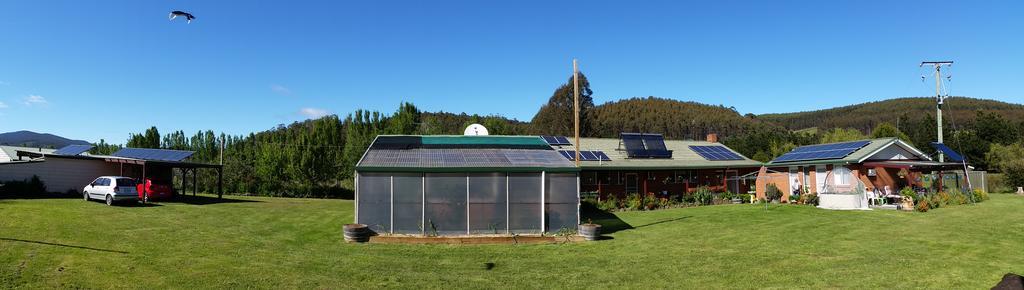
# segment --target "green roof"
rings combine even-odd
[[[453,135],[439,135],[437,136],[419,136],[423,144],[434,145],[483,145],[506,146],[547,146],[546,142],[538,136],[475,136]]]
[[[377,137],[357,164],[357,171],[421,172],[537,172],[541,171],[560,172],[574,172],[579,170],[571,162],[563,157],[539,137],[535,136],[468,136],[454,135],[432,136],[396,135],[382,135]]]
[[[632,169],[655,170],[718,168],[742,168],[759,167],[763,164],[743,156],[734,150],[728,149],[742,156],[743,160],[728,160],[714,161],[708,160],[691,150],[689,146],[725,146],[719,143],[687,140],[665,140],[666,149],[673,151],[671,158],[660,159],[654,158],[628,158],[624,147],[620,148],[620,140],[616,138],[580,138],[580,150],[602,151],[610,157],[611,161],[580,161],[582,170],[615,170]],[[572,146],[565,146],[559,150],[573,150]],[[575,142],[571,137],[570,142]]]

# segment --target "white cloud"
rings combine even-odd
[[[281,85],[276,84],[272,84],[274,85],[271,85],[271,90],[276,93],[285,96],[290,96],[292,95],[292,91],[288,88]]]
[[[310,118],[317,118],[325,116],[331,114],[327,110],[315,108],[302,108],[299,112],[300,115]]]
[[[26,97],[23,102],[26,106],[39,105],[44,105],[48,104],[48,102],[44,97],[37,95],[31,95],[27,97]]]
[[[2,102],[0,102],[0,109],[8,108],[9,106]]]

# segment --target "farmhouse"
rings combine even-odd
[[[26,180],[36,176],[44,183],[49,192],[65,193],[70,192],[80,193],[83,187],[100,176],[125,176],[152,180],[170,185],[172,179],[173,169],[179,169],[182,190],[186,189],[185,185],[188,173],[192,173],[193,192],[196,192],[195,182],[197,170],[205,168],[217,170],[219,181],[222,174],[222,165],[199,163],[187,161],[194,152],[175,150],[135,148],[124,148],[110,155],[94,155],[87,152],[93,146],[83,145],[70,145],[57,150],[32,148],[21,148],[12,150],[13,160],[8,162],[0,162],[0,181]]]
[[[818,194],[855,192],[859,184],[863,184],[865,191],[890,196],[903,187],[922,189],[937,187],[940,183],[931,172],[943,171],[952,172],[965,170],[962,157],[945,146],[933,144],[939,150],[945,153],[949,162],[934,161],[931,157],[907,143],[896,138],[882,138],[869,140],[813,145],[799,147],[771,161],[761,171],[757,180],[757,197],[764,198],[767,184],[773,184],[782,191],[784,200],[792,194],[801,192]],[[957,174],[945,174],[945,186],[960,186],[962,181]]]
[[[660,196],[673,196],[695,191],[698,187],[707,187],[717,192],[747,193],[754,182],[741,177],[756,171],[762,164],[757,161],[749,159],[718,142],[716,134],[709,134],[706,140],[701,141],[683,140],[665,140],[661,134],[641,133],[621,133],[619,138],[580,138],[581,192],[595,192],[603,196],[614,195],[621,197],[630,193],[653,193]],[[545,136],[553,146],[569,160],[575,160],[574,141],[564,137]]]
[[[374,140],[356,166],[356,223],[365,224],[378,233],[425,235],[538,234],[577,229],[579,222],[578,169],[539,137],[533,136],[407,136],[381,135]]]

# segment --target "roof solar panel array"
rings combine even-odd
[[[191,151],[160,149],[138,148],[124,148],[112,154],[112,156],[146,160],[165,161],[178,162],[186,159],[196,152]]]
[[[68,145],[57,150],[52,153],[58,155],[71,156],[75,156],[90,150],[95,147],[91,145]]]
[[[740,160],[744,159],[743,157],[723,146],[689,146],[689,148],[701,156],[710,161]]]
[[[484,167],[488,168],[509,167],[573,167],[572,163],[568,162],[562,155],[553,150],[503,149],[479,149],[465,148],[445,149],[417,148],[415,149],[379,149],[369,150],[358,166],[365,167],[423,168],[451,168]]]
[[[836,159],[845,157],[869,144],[871,141],[855,141],[851,142],[835,143],[829,144],[811,145],[799,147],[773,160],[772,163],[783,162],[806,161],[813,160]]]
[[[586,151],[580,150],[580,161],[611,161],[610,157],[602,151]],[[575,161],[575,151],[567,150],[559,150],[559,152],[562,156],[571,161]]]
[[[665,145],[663,136],[661,134],[639,133],[620,133],[620,136],[622,143],[626,148],[627,157],[632,158],[672,158],[672,151],[668,150]]]
[[[572,144],[568,139],[567,137],[563,136],[541,136],[542,139],[550,145],[560,146],[563,145],[572,145]]]

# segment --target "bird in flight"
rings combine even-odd
[[[180,17],[185,17],[187,22],[187,23],[191,23],[191,21],[196,18],[191,14],[186,12],[185,12],[176,10],[169,13],[169,19],[173,21],[175,18]]]

